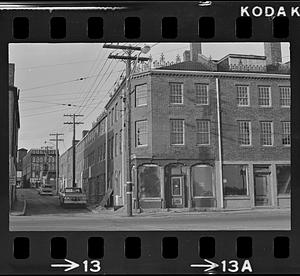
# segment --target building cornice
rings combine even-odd
[[[290,75],[288,74],[279,74],[248,72],[227,72],[205,71],[198,71],[176,70],[166,70],[154,69],[143,74],[146,75],[150,74],[153,75],[161,75],[178,76],[176,77],[185,76],[201,76],[208,77],[229,78],[237,78],[268,79],[279,79],[290,80]]]

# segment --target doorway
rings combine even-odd
[[[184,201],[183,197],[184,193],[183,176],[172,176],[171,179],[171,204],[173,208],[176,207],[183,207]]]
[[[271,173],[268,165],[263,167],[254,167],[254,189],[255,195],[254,193],[255,199],[255,206],[269,206],[271,205],[270,188],[270,175]]]
[[[165,193],[166,207],[169,208],[184,208],[186,204],[187,200],[186,199],[186,175],[182,164],[171,164],[165,167]]]

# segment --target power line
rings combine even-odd
[[[44,65],[40,65],[28,67],[20,67],[16,69],[18,70],[29,70],[43,68],[52,67],[68,65],[76,64],[85,63],[93,62],[95,60],[84,60],[80,61],[71,62],[63,63],[52,64]]]
[[[62,84],[70,83],[78,81],[80,81],[90,78],[92,78],[87,76],[88,77],[82,77],[75,79],[72,80],[59,82],[50,84],[44,85],[28,88],[23,89],[20,91],[26,91],[38,89],[43,88],[54,86],[56,86]]]

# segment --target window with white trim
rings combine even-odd
[[[280,87],[280,103],[281,107],[290,107],[291,101],[291,92],[290,87]]]
[[[260,135],[261,145],[266,146],[272,146],[273,144],[273,123],[270,121],[262,121],[264,122],[260,122]]]
[[[208,93],[208,85],[206,84],[196,84],[196,104],[203,105],[207,105],[209,104]]]
[[[266,107],[270,107],[271,105],[271,88],[267,86],[261,86],[259,87],[258,88],[258,100],[259,106]]]
[[[282,122],[282,144],[285,145],[291,145],[291,136],[290,125],[290,121],[286,121]]]
[[[249,106],[249,86],[243,85],[238,85],[237,88],[237,100],[238,106]]]
[[[251,144],[251,122],[249,121],[240,121],[238,122],[239,126],[239,145],[244,146],[252,145]]]
[[[184,120],[182,119],[172,119],[170,120],[171,124],[171,145],[184,145]]]
[[[143,146],[147,146],[148,142],[148,125],[147,120],[142,120],[144,121],[136,121],[136,147]]]
[[[210,121],[208,120],[196,120],[197,128],[197,145],[209,145],[210,143]]]
[[[170,103],[173,104],[183,104],[183,84],[181,83],[170,83]]]
[[[135,86],[135,106],[142,106],[147,105],[147,84],[141,84],[143,85],[139,85]]]

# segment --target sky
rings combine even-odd
[[[9,47],[9,62],[15,64],[15,85],[20,91],[19,105],[20,109],[20,115],[19,148],[39,148],[43,146],[55,146],[49,141],[51,133],[63,133],[63,141],[58,145],[61,153],[68,149],[72,143],[72,126],[63,123],[70,121],[71,117],[64,117],[64,114],[81,114],[85,116],[77,118],[84,123],[76,126],[76,139],[81,139],[83,130],[90,129],[92,123],[102,112],[112,90],[115,82],[120,76],[125,67],[125,62],[107,59],[109,54],[121,53],[121,50],[105,49],[101,43],[24,43],[11,43]],[[202,43],[202,52],[205,56],[219,59],[228,54],[243,54],[264,55],[263,43]],[[141,46],[145,44],[151,46],[151,50],[146,56],[151,55],[153,60],[158,60],[162,52],[164,54],[166,61],[174,61],[178,53],[181,58],[184,51],[189,49],[189,43],[150,43],[133,43],[133,45]],[[290,61],[289,43],[281,43],[283,62]]]

